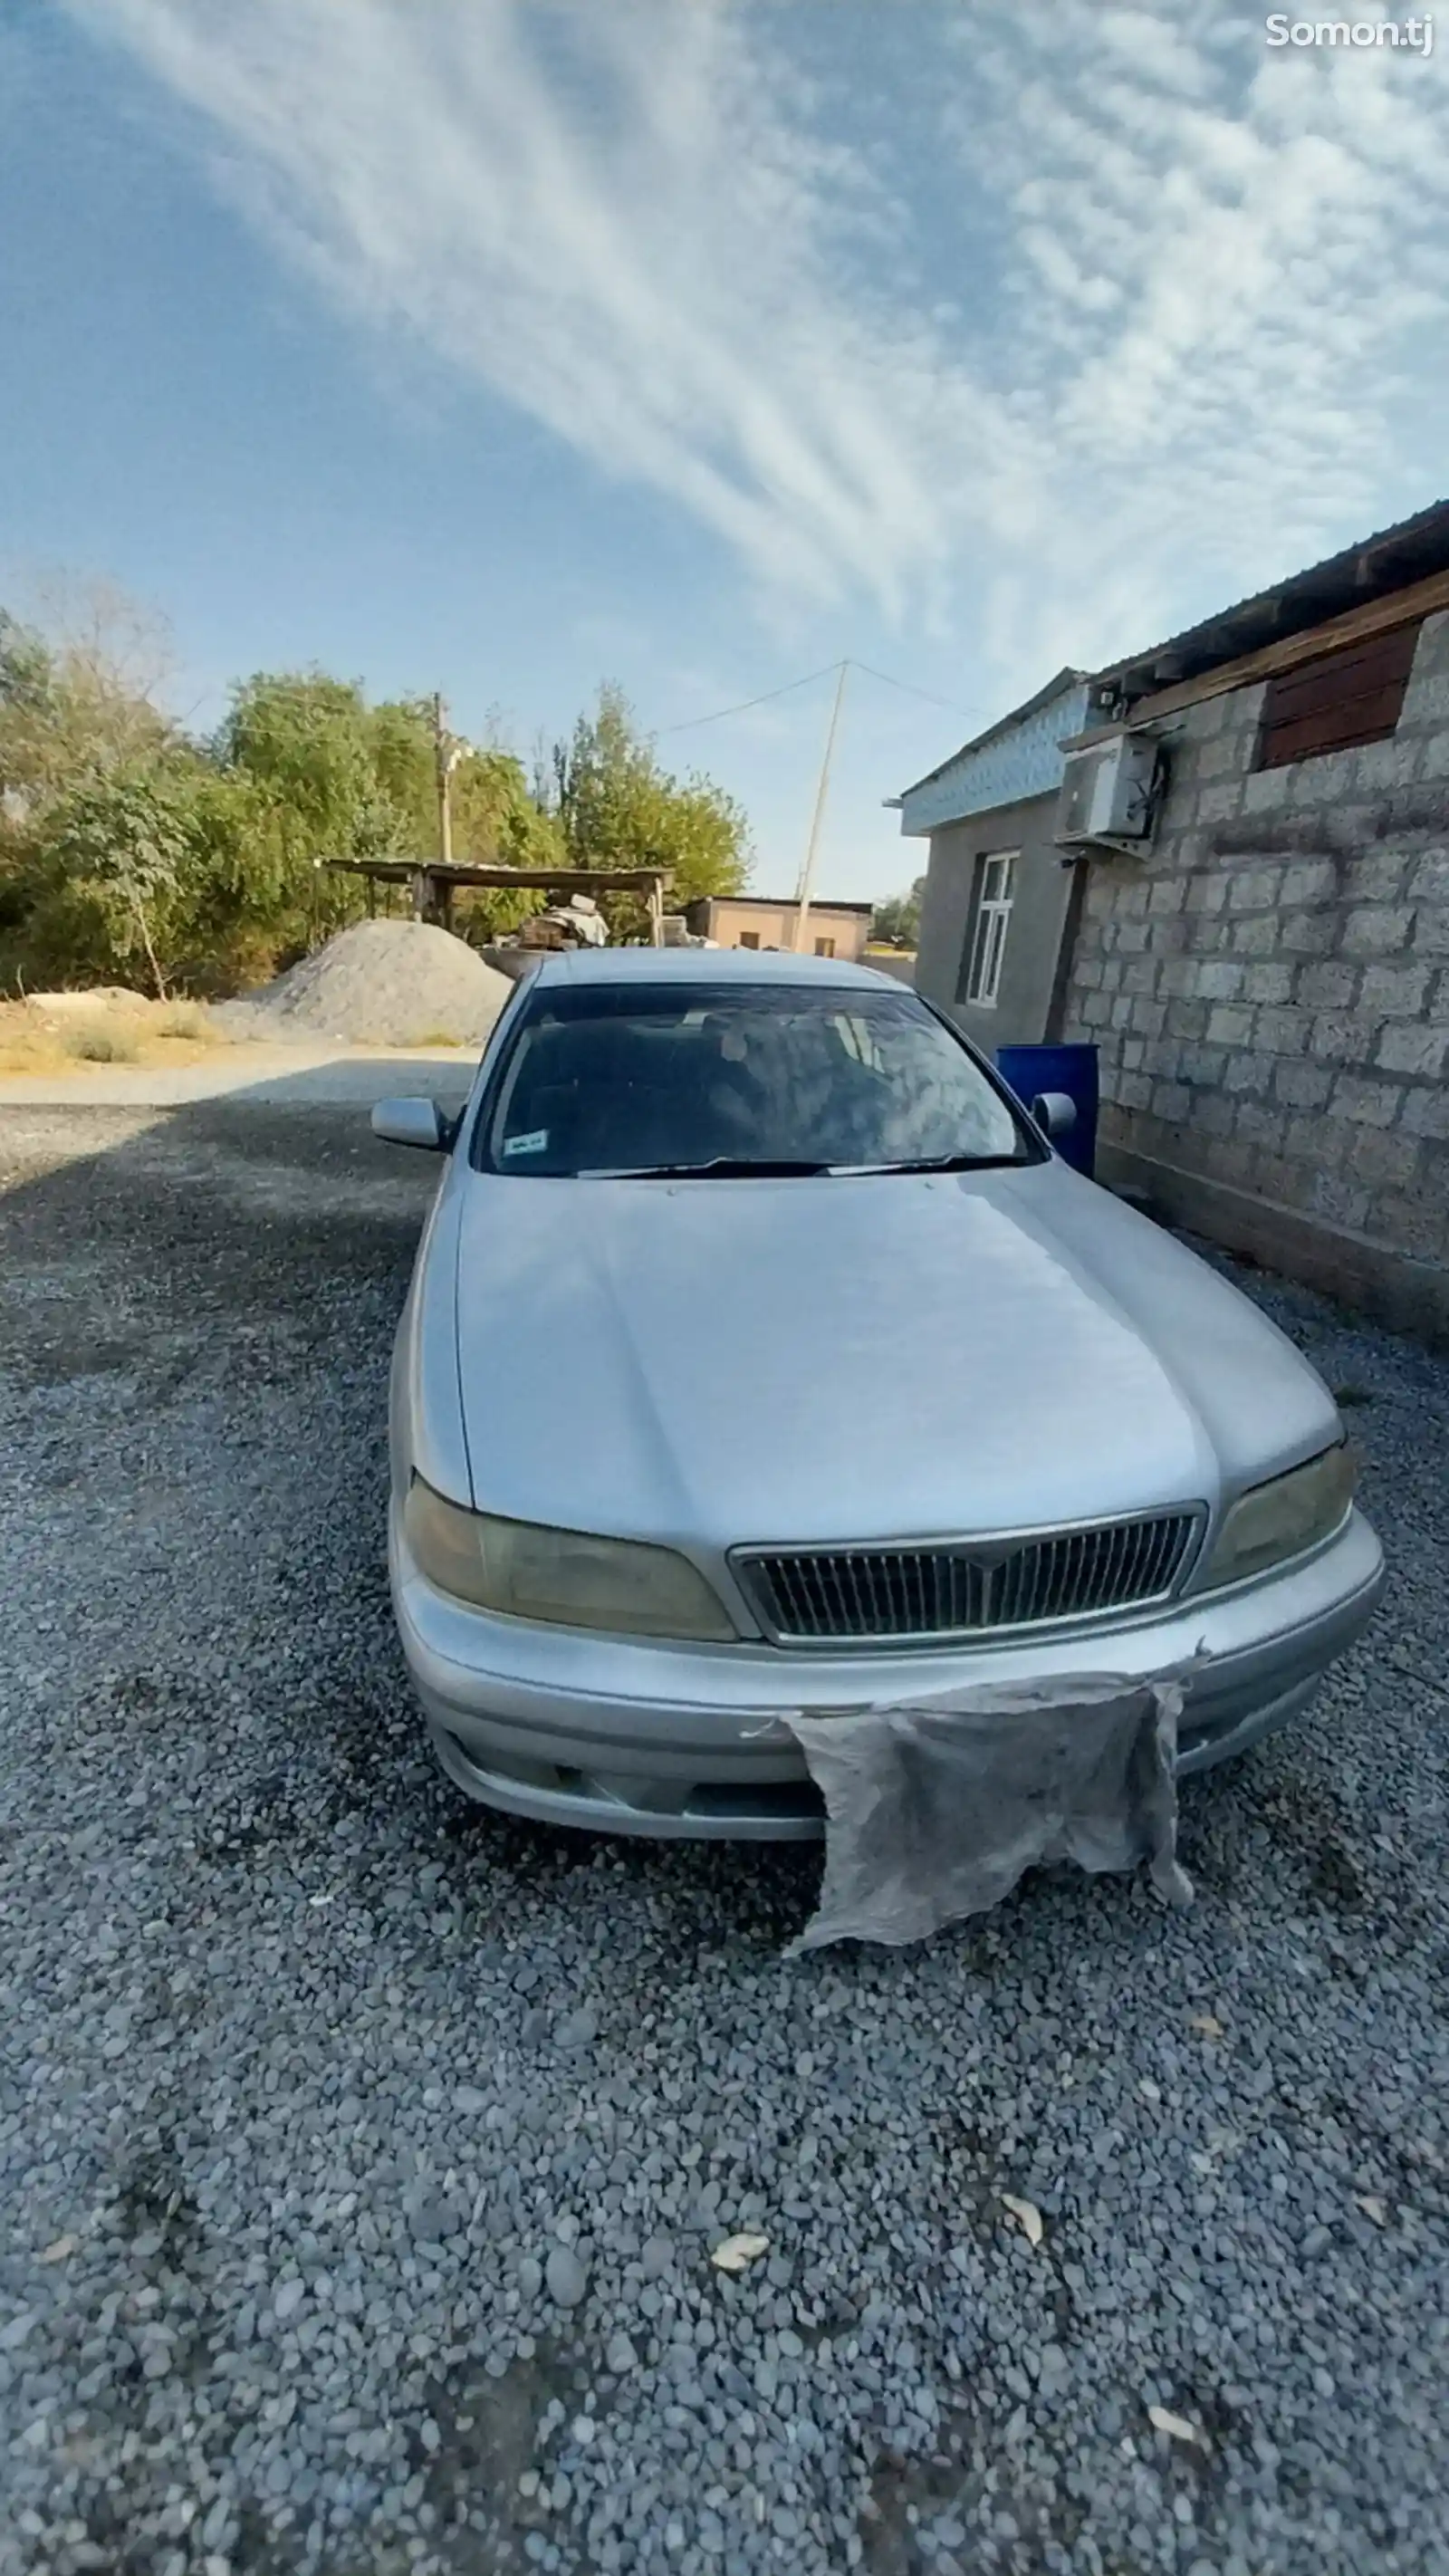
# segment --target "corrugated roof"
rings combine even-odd
[[[1448,498],[1360,540],[1316,564],[1245,599],[1148,649],[1105,666],[1090,675],[1094,691],[1115,682],[1128,699],[1200,674],[1271,642],[1276,642],[1449,567],[1449,502]]]

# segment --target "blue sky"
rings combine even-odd
[[[520,750],[567,724],[603,675],[619,679],[672,762],[707,767],[751,812],[760,891],[794,886],[832,688],[828,678],[725,724],[669,730],[849,656],[950,703],[937,706],[851,673],[818,882],[821,895],[883,895],[922,863],[881,802],[1057,669],[1137,648],[1441,494],[1449,367],[1449,17],[1435,52],[1267,47],[1264,12],[1213,0],[782,0],[73,0],[10,0],[0,23],[0,557],[9,596],[56,568],[111,577],[170,620],[176,705],[210,722],[234,674],[317,661],[382,691],[443,687],[465,732],[497,722]]]

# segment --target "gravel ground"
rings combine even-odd
[[[221,1028],[239,1037],[285,1039],[312,1034],[363,1043],[407,1047],[443,1040],[481,1045],[512,992],[510,981],[461,939],[432,924],[379,917],[342,931],[260,991],[215,1006],[212,1016]]]
[[[480,1051],[467,1047],[386,1049],[323,1040],[268,1042],[232,1041],[181,1067],[86,1064],[0,1078],[0,1108],[192,1108],[206,1101],[245,1095],[246,1107],[357,1106],[364,1114],[383,1094],[433,1091],[459,1104],[466,1094]]]
[[[1176,1917],[1128,1882],[1037,1877],[990,1920],[907,1953],[778,1954],[811,1909],[817,1857],[558,1837],[472,1811],[430,1769],[391,1637],[381,1550],[386,1349],[432,1172],[371,1145],[360,1111],[210,1105],[162,1116],[133,1109],[7,1112],[0,1373],[6,1638],[0,1693],[0,2492],[0,2569],[123,2576],[509,2576],[509,2570],[985,2576],[1269,2576],[1449,2569],[1443,2526],[1446,2322],[1444,1727],[1449,1694],[1449,1368],[1419,1350],[1249,1278],[1353,1406],[1395,1575],[1382,1621],[1297,1733],[1185,1793],[1183,1846],[1200,1898]],[[769,2239],[738,2280],[708,2257],[736,2229]],[[1035,2203],[1045,2231],[1034,2248],[1001,2195]]]

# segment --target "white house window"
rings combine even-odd
[[[1012,907],[1014,867],[1019,853],[1007,852],[984,855],[980,863],[980,888],[972,930],[969,968],[964,999],[971,1005],[993,1008],[998,998],[1003,955]]]

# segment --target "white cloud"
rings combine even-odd
[[[824,593],[870,587],[898,603],[939,546],[926,432],[903,427],[898,373],[932,365],[930,349],[901,352],[890,300],[845,288],[891,236],[896,214],[863,162],[809,129],[783,64],[764,66],[750,25],[723,0],[558,13],[501,0],[255,0],[76,0],[80,15],[129,47],[221,136],[217,168],[337,299],[374,324],[412,331],[606,469],[670,493],[772,579]],[[972,389],[982,435],[993,404],[985,389]]]
[[[1430,248],[1444,238],[1448,93],[1436,62],[1384,53],[1283,58],[1264,49],[1262,23],[1211,5],[1110,12],[1069,0],[1032,16],[1025,54],[1000,41],[987,49],[969,101],[976,24],[1023,26],[1008,0],[989,0],[961,31],[963,94],[953,121],[966,167],[1003,175],[1018,253],[1007,280],[1043,393],[1039,415],[1054,462],[1041,494],[1054,630],[1075,655],[1148,643],[1167,625],[1262,583],[1426,497],[1421,461],[1395,452],[1395,369],[1443,372],[1444,291]]]
[[[969,622],[1001,687],[1030,687],[1052,664],[1124,650],[1424,498],[1420,460],[1394,452],[1396,381],[1441,367],[1447,90],[1439,61],[1393,53],[1270,54],[1234,0],[1059,0],[1030,12],[1013,0],[901,12],[902,64],[928,53],[939,127],[891,160],[893,100],[861,96],[854,143],[826,130],[819,97],[789,61],[789,12],[763,18],[738,0],[596,0],[574,11],[504,0],[70,0],[204,121],[216,174],[337,302],[382,332],[412,334],[611,475],[660,491],[716,533],[764,586],[820,601],[869,601],[904,623]]]

